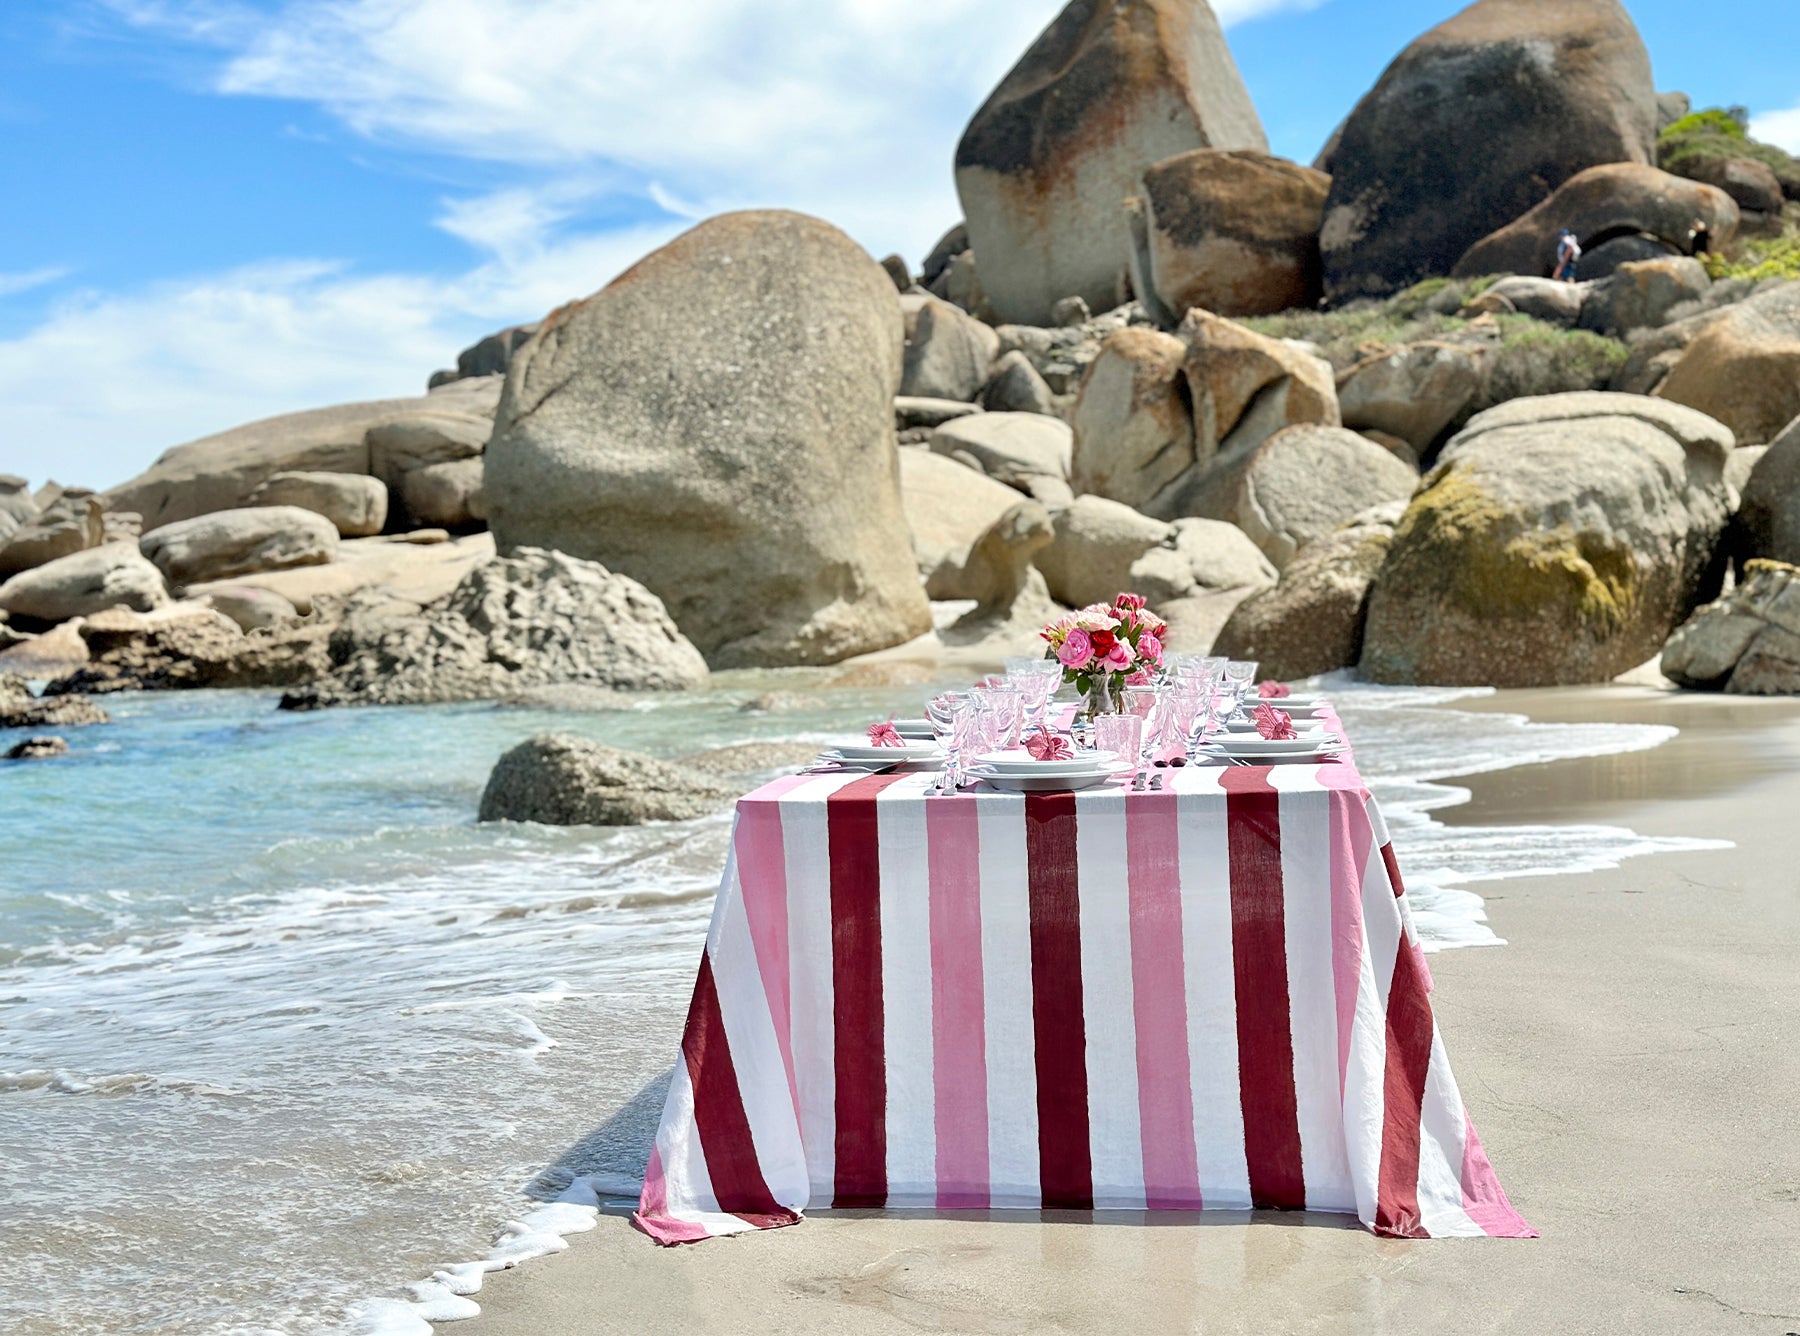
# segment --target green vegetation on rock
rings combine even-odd
[[[1753,237],[1741,239],[1725,252],[1707,254],[1702,258],[1709,276],[1716,280],[1737,278],[1756,279],[1800,279],[1800,205],[1789,205],[1785,211],[1783,233],[1777,237]]]
[[[1800,161],[1778,147],[1748,137],[1748,113],[1741,106],[1726,109],[1710,108],[1692,113],[1668,126],[1658,138],[1658,164],[1663,170],[1679,176],[1693,176],[1697,165],[1702,159],[1739,157],[1755,160],[1771,168],[1789,199],[1800,198]]]

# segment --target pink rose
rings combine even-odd
[[[1160,666],[1163,656],[1163,646],[1160,639],[1153,633],[1147,631],[1140,636],[1137,647],[1139,658],[1152,664]]]
[[[1101,661],[1102,666],[1111,672],[1123,672],[1129,669],[1135,660],[1135,654],[1128,640],[1118,637]]]
[[[1069,631],[1063,643],[1057,650],[1057,660],[1067,668],[1079,671],[1087,667],[1093,658],[1093,647],[1091,637],[1087,631],[1077,628]]]

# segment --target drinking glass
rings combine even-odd
[[[1244,714],[1243,706],[1246,695],[1256,677],[1258,663],[1254,661],[1227,661],[1224,673],[1224,681],[1232,702],[1232,710],[1229,717],[1235,719]]]
[[[926,715],[932,727],[934,736],[940,747],[946,747],[953,732],[960,708],[966,706],[970,700],[970,693],[961,691],[948,691],[935,696],[926,705]]]
[[[1115,754],[1122,761],[1135,765],[1139,763],[1145,721],[1142,716],[1128,712],[1099,716],[1094,723],[1095,748],[1098,752]]]
[[[982,731],[989,750],[1004,750],[1018,746],[1023,702],[1020,691],[1010,686],[978,687],[971,693],[982,721]]]
[[[1153,686],[1126,687],[1124,694],[1124,709],[1126,713],[1148,720],[1152,715],[1164,688]]]
[[[1005,660],[1007,683],[1018,690],[1022,698],[1025,724],[1030,727],[1042,727],[1047,714],[1050,701],[1061,681],[1062,665],[1055,660],[1039,658],[1009,658]]]

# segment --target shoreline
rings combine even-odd
[[[1447,824],[1617,822],[1643,834],[1722,838],[1734,847],[1634,858],[1615,869],[1480,884],[1505,949],[1437,953],[1435,1005],[1475,1122],[1513,1200],[1545,1236],[1530,1243],[1407,1244],[1375,1239],[1338,1217],[1229,1214],[1167,1221],[1127,1214],[1085,1218],[818,1214],[796,1229],[676,1250],[657,1250],[617,1215],[570,1239],[570,1259],[488,1276],[480,1317],[443,1329],[478,1336],[518,1333],[731,1332],[765,1321],[812,1332],[1100,1330],[1124,1312],[1154,1330],[1307,1330],[1408,1322],[1427,1330],[1586,1330],[1789,1331],[1800,1319],[1800,1286],[1790,1260],[1800,1249],[1800,1152],[1790,1134],[1789,1056],[1800,1039],[1800,910],[1793,894],[1800,829],[1783,819],[1800,793],[1800,705],[1617,688],[1572,688],[1459,700],[1452,708],[1529,714],[1536,721],[1678,723],[1682,734],[1653,750],[1534,764],[1459,779],[1471,801],[1435,814]]]

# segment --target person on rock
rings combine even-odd
[[[1559,231],[1557,240],[1556,263],[1553,277],[1558,281],[1574,283],[1576,279],[1576,268],[1582,252],[1578,239],[1572,231],[1566,228]]]
[[[1689,237],[1689,254],[1695,256],[1703,255],[1710,250],[1711,242],[1710,228],[1704,219],[1697,219],[1690,230]]]

